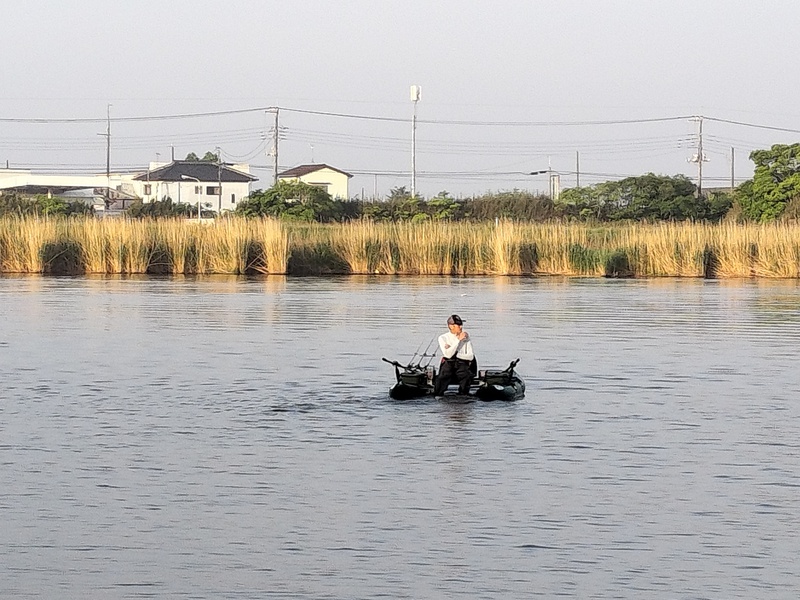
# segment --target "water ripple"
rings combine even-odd
[[[0,285],[4,306],[0,324],[0,513],[4,526],[2,597],[343,598],[714,597],[794,597],[800,585],[794,559],[800,507],[796,461],[800,446],[800,390],[795,365],[800,332],[800,291],[794,282],[629,281],[489,278],[454,279],[27,278],[2,277]],[[465,315],[483,366],[502,366],[517,356],[530,389],[525,401],[514,403],[393,402],[386,393],[394,372],[379,357],[406,359],[435,333],[450,312]]]

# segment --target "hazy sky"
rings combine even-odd
[[[227,115],[125,122],[128,117],[176,115],[280,106],[280,168],[316,161],[355,173],[350,193],[384,194],[397,185],[411,186],[411,83],[422,86],[423,96],[417,107],[417,190],[428,197],[446,189],[455,195],[514,188],[546,189],[546,178],[523,175],[549,166],[562,174],[562,186],[574,185],[578,170],[583,184],[647,172],[696,176],[697,166],[686,161],[696,152],[698,124],[685,118],[643,123],[597,123],[705,115],[706,186],[729,183],[733,147],[737,179],[752,176],[749,150],[800,140],[800,109],[798,105],[797,28],[800,23],[800,1],[648,0],[492,0],[227,1],[5,1],[0,26],[3,54],[0,64],[0,160],[12,167],[74,172],[105,171],[105,122],[31,123],[24,119],[104,119],[109,103],[112,119],[112,169],[135,168],[174,152],[177,158],[220,148],[227,161],[246,160],[256,166],[257,188],[270,186],[272,157],[268,157],[273,116],[260,110]],[[299,111],[346,114],[353,117],[308,114]],[[400,121],[353,118],[383,117]],[[722,120],[778,129],[726,123]]]

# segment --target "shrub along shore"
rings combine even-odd
[[[800,277],[800,224],[779,223],[762,225],[679,223],[594,225],[582,223],[521,223],[411,222],[381,223],[362,221],[334,224],[301,224],[269,219],[228,218],[202,224],[180,219],[147,220],[68,218],[7,217],[0,219],[0,273],[98,274],[268,274],[311,275],[338,274],[447,275],[560,275],[626,277]]]

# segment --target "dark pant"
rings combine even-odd
[[[471,361],[456,359],[443,359],[440,365],[439,373],[436,379],[434,394],[441,395],[446,391],[449,384],[454,380],[459,384],[459,394],[467,394],[473,377],[471,366]]]

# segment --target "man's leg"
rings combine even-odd
[[[436,378],[434,389],[434,395],[441,396],[446,391],[454,373],[453,372],[453,366],[451,361],[443,360],[440,364],[439,372]]]
[[[463,360],[457,360],[457,375],[459,383],[459,394],[464,395],[468,394],[472,378],[472,374],[470,368],[470,362]]]

